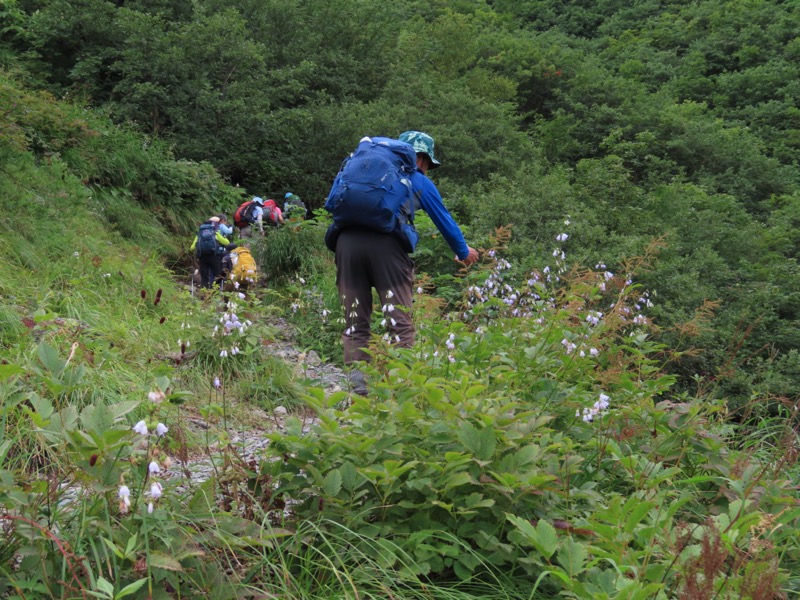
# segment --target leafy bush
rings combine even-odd
[[[790,490],[780,478],[773,479],[769,455],[738,451],[726,443],[720,404],[670,395],[673,378],[663,374],[654,357],[665,350],[649,340],[647,318],[635,312],[641,292],[618,276],[604,272],[585,274],[570,284],[533,277],[513,302],[496,269],[486,279],[481,300],[471,291],[472,329],[458,323],[428,324],[416,349],[399,351],[384,347],[367,372],[371,378],[369,398],[354,396],[344,409],[345,392],[327,397],[318,389],[310,400],[321,422],[308,435],[299,419],[289,419],[285,431],[275,432],[261,473],[275,483],[271,506],[289,504],[298,527],[308,520],[350,541],[348,556],[366,552],[369,540],[380,540],[382,563],[403,573],[438,580],[454,576],[463,580],[483,579],[495,571],[513,573],[546,594],[570,593],[578,597],[669,597],[671,591],[692,588],[702,573],[720,589],[752,590],[754,572],[779,586],[786,576],[775,569],[777,555],[769,551],[729,569],[704,567],[694,560],[704,544],[721,548],[720,565],[757,543],[771,548],[774,542],[758,523],[775,518],[784,524],[798,515],[781,512]]]
[[[307,276],[328,267],[330,263],[329,253],[323,244],[325,222],[316,220],[293,221],[282,227],[273,229],[268,228],[262,243],[256,243],[253,253],[267,282],[275,288],[297,276]]]

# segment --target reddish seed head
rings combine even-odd
[[[142,299],[145,299],[147,294],[145,289],[143,289],[140,291],[140,295]]]
[[[90,466],[95,466],[96,463],[98,459],[98,455],[97,454],[93,454],[90,458],[89,463]]]
[[[159,321],[160,324],[162,324],[166,321],[166,317],[164,316],[162,316]]]

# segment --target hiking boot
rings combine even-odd
[[[354,369],[348,373],[348,381],[351,391],[356,394],[363,396],[367,396],[368,391],[366,378],[363,372],[358,369]]]

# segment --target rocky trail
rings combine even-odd
[[[199,439],[207,438],[211,440],[203,452],[186,453],[182,456],[172,455],[173,462],[164,475],[166,479],[173,481],[179,488],[187,489],[212,477],[224,461],[225,449],[229,450],[228,455],[245,464],[253,464],[259,460],[261,452],[270,443],[265,434],[283,428],[286,418],[292,414],[304,421],[304,431],[309,431],[316,419],[310,413],[292,413],[278,404],[271,413],[253,406],[247,406],[247,423],[231,422],[227,430],[228,442],[223,447],[219,441],[219,434],[225,430],[221,422],[210,423],[199,416],[186,417],[185,424],[191,435]],[[314,351],[304,352],[296,348],[292,339],[291,327],[284,320],[280,319],[273,323],[279,332],[278,339],[264,347],[267,353],[283,361],[292,368],[298,379],[312,382],[313,386],[324,388],[327,395],[347,388],[347,376],[340,367],[323,362]]]

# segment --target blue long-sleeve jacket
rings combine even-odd
[[[440,194],[434,183],[418,169],[411,175],[413,210],[421,209],[425,211],[460,260],[467,259],[469,252],[463,234],[460,228],[444,205]]]

